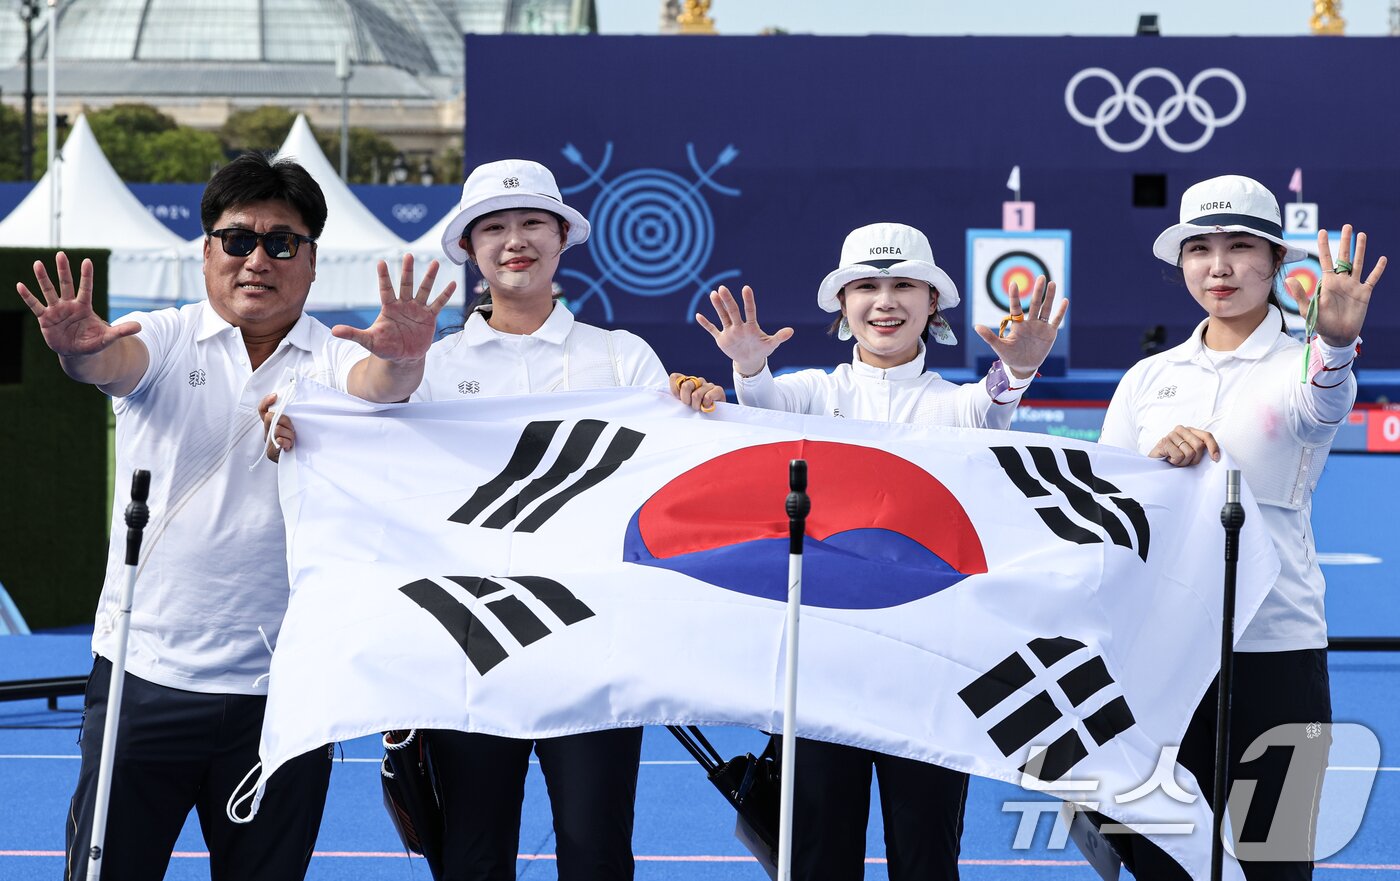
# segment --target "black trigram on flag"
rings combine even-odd
[[[594,612],[563,585],[547,578],[532,576],[517,576],[499,581],[481,577],[446,576],[445,580],[452,582],[482,601],[471,609],[442,585],[429,579],[421,579],[399,588],[402,593],[434,617],[456,641],[478,672],[484,674],[508,657],[509,650],[482,619],[489,617],[494,618],[519,647],[526,647],[553,632],[550,626],[515,592],[505,585],[515,584],[537,600],[566,627],[593,616]]]
[[[1026,447],[1035,475],[1028,470],[1018,447],[1004,446],[990,448],[1013,483],[1029,500],[1045,499],[1049,503],[1035,507],[1036,512],[1051,530],[1062,539],[1080,544],[1103,543],[1105,534],[1113,544],[1130,549],[1134,547],[1134,536],[1139,557],[1145,562],[1148,558],[1150,539],[1149,522],[1141,504],[1134,499],[1120,495],[1121,489],[1092,473],[1088,453],[1077,449],[1062,449],[1069,475],[1062,471],[1054,449],[1049,447]],[[1111,510],[1101,503],[1100,496],[1112,503],[1118,510]],[[1056,499],[1052,488],[1062,494],[1064,500]]]
[[[1031,755],[1019,771],[1048,782],[1064,778],[1077,763],[1089,755],[1089,749],[1076,723],[1080,716],[1063,713],[1049,693],[1054,689],[1076,710],[1091,702],[1101,704],[1082,718],[1082,726],[1096,745],[1101,747],[1136,723],[1123,695],[1103,694],[1116,685],[1100,656],[1087,652],[1084,643],[1064,636],[1032,640],[1024,650],[1011,655],[958,692],[961,699],[977,719],[998,718],[988,729],[988,735],[1006,758],[1029,745],[1050,742],[1044,750]],[[1011,706],[1018,692],[1039,678],[1046,673],[1042,690],[1024,702]],[[1062,720],[1068,720],[1068,728],[1057,734],[1050,729],[1067,727]]]
[[[564,423],[560,421],[532,421],[525,428],[509,460],[500,473],[477,489],[469,500],[450,517],[450,521],[496,529],[512,528],[517,532],[532,533],[571,500],[608,477],[635,453],[645,434],[620,426],[604,441],[607,422],[589,419],[575,422],[545,471],[516,489],[516,485],[535,474],[552,451],[554,438]],[[541,500],[527,515],[520,517],[536,500]],[[602,448],[601,455],[593,457],[597,448]]]

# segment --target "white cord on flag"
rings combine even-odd
[[[260,624],[257,629],[265,647],[267,648],[269,655],[273,655],[273,648],[262,626]],[[270,668],[269,671],[258,676],[254,681],[254,687],[260,686],[262,682],[270,677]]]
[[[249,780],[260,771],[263,762],[259,761],[245,776],[234,789],[226,806],[226,814],[229,820],[236,824],[245,824],[252,821],[256,813],[256,804],[252,805],[245,817],[238,817],[237,812],[238,806],[245,802],[252,801],[258,792],[256,786],[246,794],[240,797],[238,793]]]
[[[286,408],[295,397],[299,375],[289,368],[285,368],[281,379],[282,385],[276,390],[277,402],[272,412],[262,446],[249,467],[250,472],[255,469],[266,456],[266,451],[272,444],[275,431]]]

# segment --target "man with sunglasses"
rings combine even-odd
[[[201,201],[207,300],[180,307],[133,314],[112,326],[91,310],[92,265],[84,260],[76,288],[67,256],[56,254],[56,287],[41,262],[34,267],[39,295],[16,285],[67,374],[112,396],[116,420],[117,475],[112,535],[120,537],[132,469],[150,470],[150,513],[135,588],[103,865],[107,878],[161,879],[190,808],[196,808],[210,855],[211,877],[227,879],[302,879],[318,833],[330,771],[329,748],[314,750],[286,765],[272,778],[253,822],[235,823],[227,816],[230,797],[257,762],[270,658],[289,594],[275,468],[248,468],[263,455],[257,406],[290,372],[341,385],[368,347],[382,370],[407,372],[414,385],[440,309],[454,287],[429,304],[436,263],[415,294],[408,261],[399,298],[390,290],[386,267],[379,266],[384,309],[369,331],[330,330],[303,311],[316,268],[316,245],[328,214],[323,194],[311,176],[295,162],[245,153],[214,174]],[[93,636],[94,668],[86,690],[79,778],[69,814],[66,878],[85,878],[115,636],[113,625],[124,574],[122,542],[113,540]]]

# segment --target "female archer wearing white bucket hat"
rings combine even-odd
[[[807,370],[774,378],[767,365],[768,357],[793,334],[789,327],[767,335],[757,324],[754,291],[743,287],[743,311],[725,286],[709,295],[718,315],[718,327],[703,315],[695,316],[733,363],[738,403],[770,409],[882,421],[928,423],[953,426],[1006,428],[1010,423],[1012,410],[1049,351],[1068,303],[1055,305],[1055,283],[1037,279],[1028,310],[1023,315],[1019,297],[1012,297],[1008,334],[1000,337],[990,328],[978,327],[977,332],[1000,357],[982,381],[958,386],[924,369],[925,340],[930,337],[941,344],[957,344],[943,311],[959,304],[959,292],[950,277],[936,264],[927,238],[919,230],[900,223],[878,223],[855,229],[845,238],[838,267],[825,277],[817,292],[817,304],[827,312],[840,313],[838,336],[855,340],[852,361],[831,371]]]
[[[1163,231],[1152,248],[1156,257],[1181,268],[1187,290],[1207,314],[1186,342],[1132,366],[1119,384],[1106,415],[1100,441],[1188,467],[1227,451],[1244,473],[1280,557],[1281,569],[1274,587],[1236,643],[1230,739],[1231,780],[1244,752],[1261,734],[1277,725],[1331,722],[1323,599],[1325,584],[1315,553],[1310,519],[1312,494],[1336,431],[1352,407],[1356,388],[1352,367],[1371,294],[1386,268],[1384,257],[1363,277],[1366,236],[1344,225],[1335,263],[1324,231],[1319,234],[1320,289],[1309,294],[1290,279],[1291,296],[1308,306],[1309,342],[1301,343],[1287,335],[1274,289],[1281,265],[1307,255],[1283,240],[1278,204],[1271,192],[1250,178],[1227,174],[1192,185],[1182,196],[1179,223]],[[1261,798],[1276,801],[1286,775],[1290,793],[1307,791],[1300,804],[1260,805],[1249,809],[1274,818],[1265,848],[1236,845],[1247,879],[1310,878],[1312,873],[1311,846],[1317,799],[1327,758],[1326,738],[1312,738],[1322,749],[1273,750],[1249,764],[1244,777],[1257,780]],[[1179,757],[1208,795],[1213,776],[1216,698],[1211,690],[1190,723]],[[1139,838],[1126,843],[1138,878],[1185,877],[1177,865]],[[1295,789],[1295,773],[1312,777]]]
[[[564,202],[551,172],[538,162],[512,159],[479,165],[466,179],[458,212],[448,224],[441,244],[450,261],[474,263],[489,289],[489,303],[470,306],[463,330],[431,344],[418,388],[376,388],[350,377],[349,391],[366,399],[432,401],[624,386],[667,389],[668,377],[655,353],[642,339],[626,331],[601,329],[575,321],[571,312],[553,297],[552,283],[563,251],[589,238],[588,219]],[[632,827],[642,728],[625,728],[534,740],[448,730],[427,731],[445,827],[440,862],[444,878],[483,881],[515,877],[522,801],[531,752],[536,754],[551,797],[559,877],[624,881],[633,877]],[[698,409],[722,390],[698,379],[686,403]],[[275,434],[279,447],[289,449],[295,437],[285,416]],[[412,286],[411,265],[403,285]]]
[[[844,241],[839,266],[820,283],[816,300],[823,310],[840,313],[840,337],[855,340],[852,360],[832,371],[807,370],[774,378],[767,364],[768,356],[793,333],[789,327],[770,335],[758,327],[753,289],[743,288],[743,312],[725,287],[710,294],[720,324],[695,316],[733,363],[738,403],[762,408],[880,421],[968,427],[1008,428],[1016,404],[1050,349],[1066,308],[1062,301],[1056,309],[1054,285],[1038,278],[1027,313],[1022,316],[1019,297],[1012,297],[1011,333],[1000,338],[988,327],[977,330],[1000,358],[981,381],[958,386],[923,368],[927,336],[949,345],[956,341],[942,312],[960,302],[955,284],[935,262],[926,236],[904,224],[880,223],[853,230]],[[863,878],[872,767],[879,780],[891,877],[926,881],[956,879],[967,774],[858,748],[800,738],[796,754],[793,877],[802,881],[845,881]]]

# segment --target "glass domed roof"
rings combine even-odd
[[[334,63],[339,45],[347,45],[351,61],[358,65],[388,65],[422,75],[461,76],[461,42],[453,0],[221,0],[215,4],[204,0],[69,0],[60,6],[58,59],[78,61]],[[0,46],[7,58],[23,53],[22,29],[16,16]],[[48,41],[36,39],[35,57],[42,58]],[[42,34],[42,7],[35,36]]]

